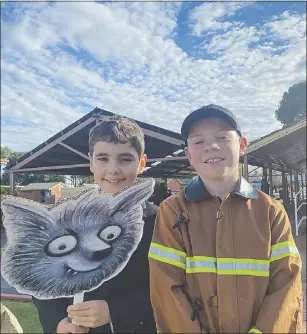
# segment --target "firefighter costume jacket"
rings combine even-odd
[[[300,333],[302,329],[302,309],[301,260],[292,235],[289,219],[282,204],[259,190],[252,187],[244,178],[240,179],[235,190],[222,201],[218,198],[210,195],[198,176],[184,190],[162,202],[158,214],[149,254],[150,264],[150,278],[151,300],[159,333]]]

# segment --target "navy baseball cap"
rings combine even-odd
[[[233,114],[230,110],[214,104],[209,104],[211,105],[204,106],[197,110],[193,111],[187,116],[183,122],[181,129],[181,133],[185,140],[187,139],[190,130],[193,125],[198,121],[204,118],[211,117],[217,117],[222,119],[231,124],[241,137],[242,136],[242,132],[238,122]]]

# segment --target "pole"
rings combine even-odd
[[[305,199],[304,188],[303,173],[300,173],[300,180],[301,178],[300,187],[302,199],[303,200]]]
[[[273,196],[273,178],[272,167],[272,163],[269,163],[269,193],[272,198]]]
[[[292,204],[294,199],[293,195],[294,191],[296,194],[296,191],[294,190],[293,181],[293,177],[292,170],[290,170],[290,175],[289,173],[290,177],[290,181],[291,197],[291,202]]]
[[[243,158],[244,162],[244,173],[243,175],[246,180],[249,181],[248,172],[248,156],[246,153],[246,156],[245,154]]]
[[[10,195],[15,195],[15,176],[13,171],[9,171],[9,179],[10,191]]]
[[[295,223],[295,235],[298,236],[298,220],[297,199],[298,193],[295,193],[294,200],[294,207]]]
[[[286,207],[287,203],[287,183],[286,176],[284,168],[284,166],[282,166],[282,195],[282,199],[284,207]]]

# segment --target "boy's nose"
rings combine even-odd
[[[116,163],[110,163],[108,167],[108,174],[112,175],[113,174],[118,174],[120,171],[119,165]]]
[[[205,145],[204,150],[205,152],[214,151],[220,150],[220,148],[218,144],[214,142],[210,143],[209,143]]]

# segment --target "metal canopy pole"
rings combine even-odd
[[[301,179],[301,186],[300,187],[302,191],[302,200],[306,199],[305,198],[304,189],[304,182],[303,173],[300,173]]]
[[[9,179],[10,191],[10,195],[15,195],[15,176],[13,171],[9,171]]]
[[[300,188],[299,183],[298,173],[296,170],[294,173],[294,190],[295,194],[299,192]],[[300,195],[298,195],[298,199],[301,200]]]
[[[272,198],[273,196],[273,178],[272,167],[272,163],[269,163],[269,194]]]
[[[244,155],[243,160],[244,158],[243,176],[247,181],[249,181],[248,170],[248,155],[246,155],[248,154]]]
[[[267,181],[268,177],[267,169],[267,165],[265,162],[263,169],[263,178],[265,181],[265,185],[263,189],[263,191],[268,194],[269,194],[269,192],[267,188],[268,180]]]
[[[284,167],[284,166],[281,167],[282,171],[282,198],[284,207],[288,206],[287,205],[287,181],[285,172]]]
[[[295,192],[293,182],[293,174],[291,169],[290,171],[290,175],[289,173],[290,177],[290,181],[291,197],[291,202],[293,205],[294,201],[294,198],[293,193]]]

